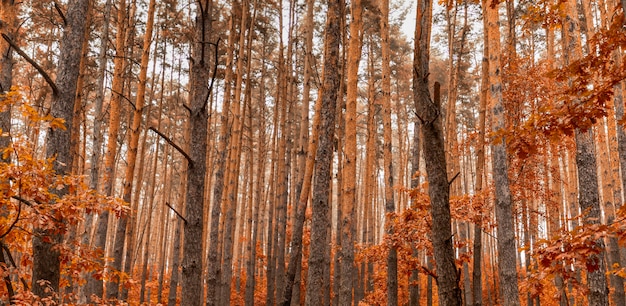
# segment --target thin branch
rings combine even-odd
[[[54,6],[56,10],[62,19],[65,26],[67,26],[67,20],[65,16],[62,11],[60,6],[56,0],[54,0]]]
[[[108,88],[112,91],[110,92],[117,94],[130,104],[134,111],[135,109],[136,111],[136,107],[134,103],[127,97],[123,94],[116,91],[111,88]]]
[[[21,213],[21,202],[18,206],[17,216],[16,217],[9,227],[6,232],[1,235],[0,236],[0,240],[7,236],[8,235],[19,220]]]
[[[59,92],[58,88],[47,72],[36,62],[31,58],[18,46],[5,34],[3,32],[2,36],[7,43],[13,48],[14,48],[16,52],[37,70],[49,85],[52,90],[54,95],[58,95]]]
[[[166,206],[168,206],[179,218],[183,220],[185,224],[187,224],[187,220],[174,208],[171,206],[169,202],[165,202]]]
[[[182,103],[182,105],[191,115],[192,111],[191,108],[186,104],[184,103]]]
[[[448,183],[448,185],[451,185],[460,174],[460,172],[457,172],[454,176]]]
[[[11,197],[14,199],[20,201],[20,202],[32,207],[35,206],[32,202],[19,196],[18,196],[15,195]],[[39,202],[38,204],[40,204]]]
[[[8,247],[7,245],[0,241],[0,251],[4,250],[4,251],[7,256],[9,260],[9,261],[13,267],[17,268],[16,262],[15,261],[12,256]],[[29,290],[29,288],[28,284],[23,277],[20,277],[20,281],[22,282],[23,286],[26,290]]]
[[[213,45],[215,45],[215,57],[214,68],[212,77],[211,82],[209,86],[207,95],[204,101],[203,108],[207,108],[209,98],[210,98],[215,81],[217,73],[219,57],[218,50],[219,44],[221,40],[221,36],[220,38],[219,36],[217,42]]]
[[[169,144],[173,147],[186,158],[188,162],[190,167],[193,167],[193,161],[189,155],[179,146],[175,143],[169,138],[165,135],[152,126],[147,129],[151,130],[161,137]]]

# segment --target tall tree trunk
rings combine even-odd
[[[478,126],[478,141],[477,148],[476,177],[474,189],[476,195],[481,195],[484,186],[483,179],[485,164],[485,134],[486,112],[489,88],[489,49],[487,44],[483,44],[483,54],[481,72],[482,72]],[[482,254],[483,250],[482,243],[483,217],[480,213],[474,222],[473,261],[472,289],[473,305],[478,306],[482,306]],[[483,18],[484,37],[488,40],[487,20]]]
[[[111,99],[109,107],[109,125],[106,152],[104,159],[103,193],[107,196],[111,196],[114,183],[114,172],[117,149],[118,136],[120,125],[120,111],[123,87],[123,76],[125,67],[125,42],[127,26],[126,20],[126,0],[120,0],[118,6],[116,44],[116,55],[114,61],[114,71],[113,75]],[[106,257],[105,247],[108,229],[109,217],[108,211],[104,211],[98,215],[92,246],[101,250]],[[103,298],[104,288],[103,279],[98,279],[91,277],[87,279],[85,291],[87,297],[94,295],[100,298]],[[104,266],[104,259],[99,259],[100,264]]]
[[[247,21],[249,13],[249,0],[243,0],[240,7],[241,13],[241,19],[239,29],[239,34],[237,62],[235,74],[237,76],[235,85],[235,89],[230,111],[233,119],[231,127],[231,135],[232,139],[228,163],[227,185],[226,212],[224,220],[224,227],[222,259],[222,276],[220,288],[221,292],[220,303],[226,305],[230,304],[230,293],[232,273],[232,260],[234,241],[233,239],[235,227],[235,214],[238,204],[238,196],[239,172],[243,122],[241,119],[245,114],[245,106],[243,107],[244,113],[242,114],[241,100],[244,69],[245,42]],[[236,14],[234,10],[232,14]]]
[[[413,67],[419,67],[420,63],[419,52],[420,48],[421,36],[430,37],[430,32],[426,33],[421,33],[424,31],[430,31],[431,27],[427,26],[423,27],[421,23],[432,19],[428,17],[423,16],[424,12],[432,11],[430,7],[424,7],[426,3],[420,0],[416,6],[416,24],[414,32],[414,40]],[[414,122],[413,141],[411,152],[411,176],[410,187],[414,189],[419,187],[420,179],[417,173],[420,168],[421,135],[421,125],[417,117]],[[411,271],[409,290],[409,306],[420,306],[420,289],[419,270],[415,269]],[[413,69],[413,76],[412,85],[415,89],[419,84],[417,70]],[[419,258],[419,252],[417,248],[413,248],[412,253],[413,257]],[[417,95],[413,95],[414,106],[420,103]]]
[[[392,147],[391,122],[390,85],[391,71],[390,67],[389,14],[389,0],[383,0],[379,2],[381,16],[380,20],[382,63],[382,102],[383,134],[384,141],[383,148],[385,192],[385,213],[387,214],[395,212],[394,192],[393,189],[394,185]],[[393,306],[398,305],[398,271],[397,248],[391,244],[387,259],[387,305]],[[391,223],[391,219],[387,218],[385,224],[387,235],[393,235],[394,229]]]
[[[515,231],[513,211],[508,175],[507,153],[504,140],[499,140],[492,144],[495,190],[495,207],[497,226],[498,264],[501,298],[502,305],[520,305],[517,274],[517,251],[515,239]],[[487,20],[488,38],[485,42],[489,49],[489,97],[492,107],[492,130],[497,133],[505,128],[505,119],[502,92],[502,84],[500,72],[502,71],[498,6],[483,0],[483,14]]]
[[[593,131],[591,128],[577,128],[575,132],[576,150],[576,164],[578,171],[578,201],[583,215],[583,224],[597,224],[601,222],[599,199],[599,191]],[[587,267],[594,267],[587,272],[588,300],[589,305],[608,305],[608,286],[606,278],[606,266],[604,260],[604,243],[603,239],[598,239],[595,245],[601,250],[600,254],[588,256],[585,263]],[[564,9],[566,15],[563,24],[563,36],[566,49],[564,53],[565,65],[570,64],[582,57],[582,47],[580,41],[580,30],[576,4],[575,0],[567,0]]]
[[[377,189],[377,174],[378,170],[377,143],[378,136],[377,132],[376,113],[376,93],[374,63],[374,48],[371,35],[368,40],[368,82],[367,131],[366,150],[364,179],[365,191],[364,214],[366,219],[364,228],[365,244],[369,246],[375,244],[374,233],[374,208],[376,201],[375,193]],[[367,261],[367,271],[365,279],[365,283],[366,292],[371,292],[373,289],[373,274],[374,265],[372,261]]]
[[[71,127],[73,120],[73,112],[80,63],[82,41],[85,36],[87,16],[91,1],[86,0],[69,1],[66,15],[67,21],[61,43],[57,77],[55,84],[57,89],[53,91],[53,98],[50,113],[53,117],[63,119],[67,126]],[[44,280],[49,282],[50,288],[55,292],[59,292],[60,272],[60,255],[58,249],[54,248],[60,241],[61,235],[48,232],[42,229],[36,228],[33,240],[33,264],[32,287],[33,293],[40,296],[48,296],[53,293],[46,290],[47,286],[40,285],[40,281]],[[65,175],[69,173],[69,168],[72,164],[69,145],[72,133],[71,129],[55,129],[49,128],[47,135],[46,158],[55,158],[53,169],[57,175]],[[50,191],[60,197],[65,196],[68,192],[67,188],[60,189],[54,188]]]
[[[287,306],[292,304],[292,295],[294,288],[294,284],[299,284],[301,281],[295,279],[297,274],[297,269],[300,265],[302,254],[302,239],[306,209],[309,197],[317,144],[317,135],[319,127],[319,107],[321,107],[321,99],[315,105],[315,113],[313,123],[312,135],[310,141],[308,136],[309,130],[308,117],[309,109],[312,56],[313,20],[313,15],[314,1],[307,1],[307,9],[305,19],[304,32],[304,42],[305,46],[303,86],[300,135],[300,144],[298,165],[304,169],[300,170],[302,174],[297,183],[300,187],[296,188],[298,195],[296,209],[296,214],[292,228],[291,245],[292,249],[286,273],[285,289],[282,295],[282,301],[278,301],[280,305]]]
[[[182,268],[182,305],[198,306],[202,304],[203,296],[202,274],[203,250],[202,245],[204,218],[204,195],[206,168],[206,162],[208,123],[208,100],[210,96],[210,74],[217,62],[212,64],[212,55],[217,54],[217,45],[215,50],[211,50],[210,42],[212,31],[211,17],[212,7],[212,0],[205,0],[197,2],[196,7],[197,12],[194,29],[194,38],[192,48],[190,100],[189,120],[190,136],[189,155],[190,159],[187,170],[187,187],[185,199],[185,215]]]
[[[111,16],[112,0],[107,0],[105,4],[103,15],[103,23],[100,43],[100,47],[97,60],[98,64],[98,70],[96,84],[93,130],[92,135],[92,151],[90,159],[90,173],[89,188],[97,191],[99,186],[99,175],[100,169],[99,165],[102,148],[103,137],[102,134],[102,124],[104,120],[102,111],[105,92],[105,83],[107,60],[107,56],[109,33],[109,21]],[[81,235],[81,244],[88,247],[93,225],[94,213],[86,213],[84,224],[84,231]],[[83,291],[79,294],[79,302],[86,303],[89,299],[91,293]],[[91,280],[87,278],[87,284]]]
[[[325,38],[325,44],[323,76],[322,99],[320,116],[319,143],[317,148],[315,170],[316,175],[313,186],[312,213],[311,236],[310,252],[305,303],[307,306],[322,305],[325,293],[329,292],[330,279],[326,278],[323,271],[330,266],[330,250],[326,240],[329,236],[330,220],[329,210],[330,206],[329,192],[331,185],[331,176],[330,169],[333,156],[333,142],[335,126],[335,116],[337,99],[340,82],[337,72],[339,67],[339,48],[341,36],[339,27],[341,14],[342,0],[328,0],[328,5]]]
[[[341,259],[341,278],[338,295],[338,305],[351,305],[353,298],[353,286],[356,270],[354,263],[354,247],[356,226],[355,213],[357,172],[356,174],[357,150],[357,128],[356,124],[357,114],[358,79],[358,69],[361,57],[363,32],[363,23],[362,19],[363,7],[360,0],[355,0],[351,5],[350,39],[348,48],[347,69],[347,95],[345,117],[345,139],[343,171],[342,178],[343,184],[341,210],[341,219],[339,223],[341,230],[341,250],[339,255]]]
[[[209,248],[207,262],[208,268],[207,279],[206,306],[212,306],[219,305],[219,281],[221,257],[219,250],[220,222],[220,216],[222,209],[222,201],[224,189],[225,173],[228,154],[228,146],[230,139],[229,122],[229,115],[231,90],[232,72],[233,50],[235,35],[232,15],[229,21],[230,32],[228,37],[227,58],[224,80],[224,98],[222,110],[220,118],[220,127],[218,139],[217,158],[216,162],[217,168],[215,175],[213,187],[213,198],[211,208],[211,213],[209,233]]]
[[[415,105],[416,111],[422,126],[421,130],[424,149],[424,156],[429,185],[429,194],[431,201],[431,209],[432,223],[431,236],[437,269],[438,296],[440,305],[452,305],[461,306],[462,298],[459,282],[460,276],[456,269],[454,253],[452,242],[451,221],[449,197],[450,187],[447,176],[442,124],[440,99],[439,84],[435,82],[434,102],[430,95],[428,78],[429,72],[430,34],[432,22],[432,2],[427,0],[420,4],[416,23],[421,27],[416,38],[417,49],[416,54],[418,60],[414,67],[414,76],[418,81],[414,86],[413,91],[416,101]]]
[[[4,0],[0,2],[0,20],[3,20],[0,24],[0,33],[9,37],[12,41],[16,41],[17,34],[19,2],[17,3],[13,0]],[[14,62],[12,49],[6,40],[0,40],[0,94],[5,94],[11,90],[13,78],[13,70]],[[0,150],[9,147],[11,139],[10,135],[11,131],[11,105],[7,105],[0,113]],[[5,162],[9,162],[9,157],[0,156],[0,161]]]
[[[136,164],[143,112],[144,108],[148,66],[153,30],[156,1],[150,0],[148,8],[147,17],[146,30],[144,34],[139,76],[139,82],[137,86],[137,92],[130,131],[130,136],[126,160],[127,164],[125,171],[125,177],[122,198],[125,203],[131,203],[131,199],[135,168]],[[128,225],[129,218],[134,220],[134,212],[131,210],[128,215],[122,216],[119,220],[116,232],[113,248],[113,268],[122,272],[122,265],[124,245],[125,237],[128,242],[126,254],[131,255],[134,243],[132,238],[134,234],[132,222],[130,228]],[[128,289],[122,284],[117,284],[122,287],[120,299],[126,300],[128,296]],[[130,274],[130,265],[126,265],[127,267],[123,271]],[[126,262],[131,263],[131,256],[126,256]],[[110,288],[113,294],[118,293],[111,285]]]

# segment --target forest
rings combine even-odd
[[[51,0],[0,0],[0,305],[308,305],[438,305],[455,306],[626,305],[626,120],[623,101],[626,94],[626,0]]]

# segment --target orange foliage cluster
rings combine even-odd
[[[9,148],[0,148],[3,157],[12,159],[10,163],[0,161],[0,239],[0,245],[5,254],[5,260],[0,265],[0,275],[4,280],[0,285],[0,300],[7,300],[12,293],[14,303],[28,305],[38,302],[45,304],[53,302],[51,298],[41,299],[33,295],[29,290],[32,266],[32,239],[36,228],[52,235],[66,236],[71,230],[76,231],[77,227],[83,220],[84,212],[96,213],[106,210],[120,217],[127,209],[121,200],[103,196],[88,188],[84,177],[73,175],[61,176],[54,173],[52,165],[55,159],[39,159],[34,145],[27,137],[20,135],[11,135],[13,142]],[[104,270],[95,259],[103,257],[101,250],[95,250],[80,243],[80,238],[73,234],[72,239],[67,239],[54,247],[59,251],[62,271],[61,287],[76,286],[84,283],[83,273]],[[23,99],[19,92],[14,90],[3,97],[0,103],[0,108],[4,108],[10,103],[21,114],[25,124],[43,124],[53,127],[61,127],[63,123],[49,116],[40,116]],[[67,189],[67,195],[60,197],[50,191],[54,189],[58,190]],[[71,302],[75,297],[68,295],[62,297]],[[51,236],[43,236],[44,240],[52,241]],[[57,297],[63,293],[56,293]]]

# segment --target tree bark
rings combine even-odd
[[[206,162],[208,123],[208,99],[210,95],[210,74],[217,62],[212,64],[211,56],[218,50],[212,51],[210,42],[212,31],[211,15],[212,9],[212,0],[203,0],[196,4],[196,16],[194,30],[194,38],[192,46],[190,108],[190,161],[187,168],[187,187],[185,201],[185,214],[182,269],[182,305],[198,306],[202,305],[203,295],[202,275],[203,249],[202,244],[204,219],[204,195],[206,168]]]
[[[601,218],[598,179],[593,131],[591,128],[577,128],[575,132],[576,150],[576,166],[578,170],[578,200],[583,216],[583,224],[601,224]],[[587,271],[588,301],[589,305],[608,305],[608,286],[605,274],[606,268],[604,257],[604,243],[603,239],[597,239],[596,244],[601,254],[588,256],[585,263],[587,267],[592,267]],[[564,9],[566,15],[563,24],[563,34],[565,50],[564,55],[566,66],[582,57],[582,46],[580,40],[580,28],[575,0],[567,0]]]
[[[503,305],[520,305],[517,274],[517,258],[513,209],[509,184],[507,156],[505,142],[502,138],[492,143],[495,190],[498,254],[498,268],[501,297]],[[494,5],[487,1],[483,1],[483,13],[487,21],[488,38],[485,42],[489,47],[489,97],[492,107],[492,130],[497,133],[505,128],[505,119],[502,92],[501,69],[502,71],[498,5]]]
[[[383,137],[384,141],[383,148],[385,192],[385,213],[387,214],[395,212],[395,205],[393,187],[394,187],[392,145],[391,124],[390,82],[391,74],[390,64],[389,17],[389,0],[383,0],[379,2],[381,18],[380,19],[381,42],[382,64],[382,99]],[[387,305],[392,306],[398,305],[398,273],[397,248],[392,245],[389,249],[387,260]],[[394,229],[391,223],[391,218],[386,217],[386,235],[393,235]]]
[[[19,4],[12,0],[0,1],[0,20],[3,20],[0,24],[0,33],[8,36],[12,41],[16,41]],[[3,40],[0,43],[0,94],[7,94],[11,89],[13,78],[13,71],[14,61],[12,56],[13,52],[7,41]],[[5,106],[4,110],[0,112],[0,149],[6,148],[10,145],[11,139],[10,135],[11,131],[11,104]],[[0,156],[0,162],[9,162],[11,157],[4,158],[4,156]]]
[[[330,251],[329,246],[326,242],[329,235],[330,221],[329,209],[330,205],[329,193],[331,185],[330,169],[333,156],[333,141],[335,126],[335,116],[337,99],[340,80],[337,74],[339,63],[339,47],[341,38],[339,25],[342,5],[340,0],[328,0],[328,5],[326,27],[323,77],[322,98],[320,117],[319,143],[317,148],[315,170],[316,175],[313,186],[311,237],[309,264],[305,302],[306,306],[324,305],[324,294],[329,291],[330,279],[326,278],[324,271],[330,264]]]
[[[415,109],[422,126],[421,130],[424,149],[424,156],[429,185],[429,194],[431,201],[431,209],[432,223],[431,236],[435,258],[439,301],[440,305],[453,305],[458,306],[462,305],[462,297],[459,282],[460,276],[456,269],[454,253],[452,242],[451,221],[449,197],[450,187],[447,176],[444,138],[442,125],[439,84],[435,83],[434,102],[430,95],[428,82],[429,68],[430,34],[432,22],[432,2],[427,0],[419,5],[420,9],[416,23],[422,27],[416,37],[417,50],[416,55],[418,59],[414,67],[414,76],[417,80],[412,92],[416,98]]]
[[[64,29],[64,33],[61,42],[59,61],[57,73],[56,85],[58,90],[53,96],[50,113],[53,117],[63,119],[68,127],[72,126],[73,118],[73,112],[80,63],[82,41],[85,36],[87,16],[91,1],[86,0],[69,1],[66,15],[68,22]],[[39,296],[48,296],[52,293],[47,291],[45,286],[40,285],[40,281],[48,281],[51,289],[55,292],[59,292],[60,270],[60,253],[54,246],[61,242],[61,235],[50,233],[44,230],[36,228],[33,240],[33,264],[32,287],[33,293]],[[49,128],[47,135],[46,158],[56,158],[53,167],[55,173],[62,176],[68,174],[72,163],[70,149],[71,129],[55,129]],[[54,188],[50,191],[60,197],[65,196],[68,192],[67,188],[58,189]],[[49,236],[50,240],[44,239]]]
[[[339,284],[338,301],[339,305],[351,305],[353,298],[353,283],[356,270],[354,263],[354,246],[356,226],[355,218],[356,192],[356,184],[357,176],[356,172],[357,152],[357,128],[356,121],[357,117],[358,71],[361,57],[363,32],[363,23],[362,19],[363,7],[360,0],[356,0],[350,5],[352,19],[350,26],[350,39],[348,48],[347,69],[347,95],[345,117],[345,136],[343,172],[342,177],[343,184],[341,210],[341,219],[338,226],[341,226],[341,250],[339,255],[341,259],[340,271],[342,276]]]

